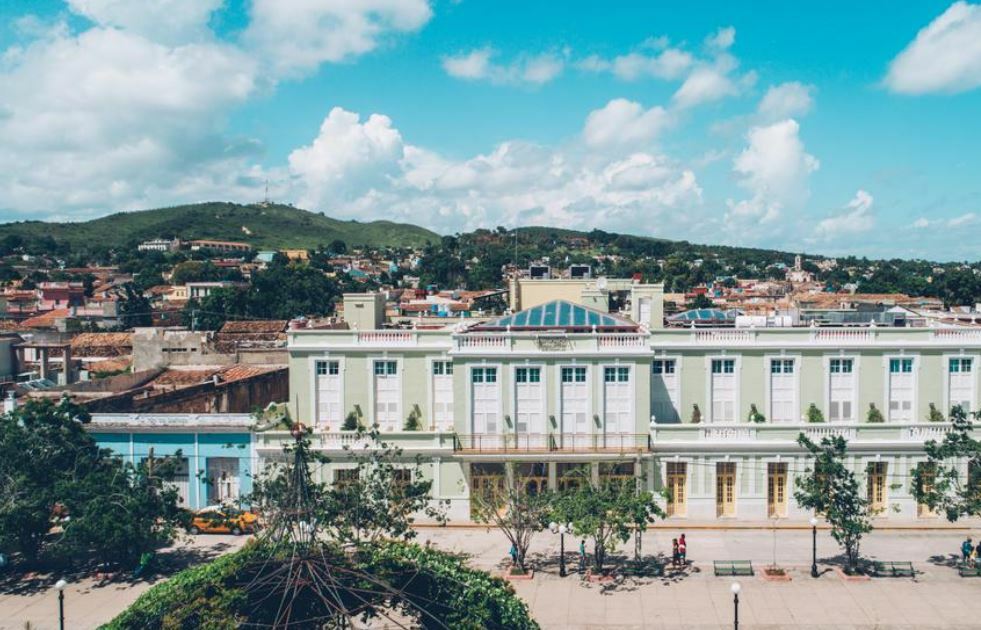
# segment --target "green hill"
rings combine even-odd
[[[74,251],[83,250],[93,243],[110,247],[132,247],[141,241],[155,238],[212,239],[245,242],[257,248],[314,248],[339,238],[350,246],[412,246],[439,241],[439,235],[418,226],[387,221],[343,221],[289,206],[273,204],[257,204],[243,205],[225,202],[204,203],[132,212],[122,212],[85,222],[55,223],[29,221],[0,224],[0,238],[13,234],[32,240],[49,236],[58,241],[68,242]]]

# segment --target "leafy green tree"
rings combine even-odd
[[[558,522],[571,523],[575,534],[593,540],[595,568],[601,571],[608,553],[614,552],[619,544],[627,542],[634,531],[644,531],[657,517],[664,518],[664,513],[650,492],[638,490],[634,482],[612,482],[596,488],[584,480],[578,486],[558,494],[554,503],[551,519]]]
[[[911,491],[917,502],[945,515],[951,523],[961,518],[981,515],[981,442],[973,437],[973,425],[971,418],[978,419],[979,415],[976,411],[968,415],[961,406],[954,406],[949,413],[952,427],[942,441],[930,440],[924,445],[927,461],[915,468],[913,473]],[[966,463],[966,475],[961,472]]]
[[[830,527],[832,536],[845,551],[847,572],[852,573],[857,569],[861,537],[872,530],[870,504],[861,491],[855,475],[846,465],[847,441],[839,436],[823,438],[820,444],[816,444],[802,433],[797,441],[814,459],[813,468],[809,468],[795,480],[795,499],[801,508],[813,510],[824,518]]]
[[[473,517],[475,521],[491,525],[500,530],[517,551],[517,566],[521,573],[527,572],[526,559],[527,553],[534,535],[545,528],[552,513],[554,497],[552,492],[533,492],[529,490],[528,480],[519,476],[512,475],[509,483],[505,483],[503,487],[490,489],[486,492],[472,495],[471,500],[474,505]]]
[[[121,322],[124,328],[129,328],[152,325],[152,308],[149,299],[132,283],[128,283],[122,286],[123,294],[118,306]]]

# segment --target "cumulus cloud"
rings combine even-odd
[[[198,43],[169,47],[121,29],[96,27],[72,37],[64,28],[17,51],[12,63],[0,68],[0,167],[0,189],[5,191],[3,206],[22,212],[103,208],[115,208],[153,197],[153,191],[173,189],[190,172],[203,183],[203,175],[255,151],[251,143],[223,137],[219,132],[226,110],[243,102],[257,90],[253,60],[233,47],[214,43]]]
[[[405,141],[386,116],[373,115],[363,122],[357,114],[334,108],[327,117],[315,141],[290,155],[291,188],[299,193],[303,206],[328,209],[337,216],[360,217],[383,206],[390,217],[416,222],[445,231],[504,223],[538,223],[584,227],[597,226],[635,231],[642,221],[663,215],[666,222],[686,220],[686,213],[671,212],[700,205],[702,192],[693,173],[664,156],[646,152],[602,155],[577,144],[560,147],[550,147],[522,141],[503,142],[487,153],[456,161]]]
[[[733,161],[733,171],[739,178],[739,185],[751,193],[751,197],[740,201],[727,200],[728,211],[726,215],[727,222],[734,223],[750,221],[771,222],[780,217],[783,209],[788,207],[797,208],[803,205],[809,195],[808,181],[810,174],[819,168],[819,160],[807,153],[799,135],[799,124],[791,118],[768,125],[753,127],[747,134],[747,146]]]
[[[423,27],[431,18],[432,10],[427,0],[253,0],[251,6],[251,20],[243,36],[245,44],[269,64],[272,72],[279,76],[296,76],[312,71],[325,62],[342,62],[376,49],[387,35],[395,33],[410,33]]]
[[[669,48],[652,54],[642,51],[638,51],[616,56],[609,60],[603,58],[597,55],[590,55],[576,64],[581,69],[594,72],[610,72],[615,76],[623,80],[630,81],[646,78],[652,78],[670,80],[680,78],[693,63],[694,59],[690,53],[677,48]]]
[[[610,101],[602,108],[593,111],[588,115],[583,133],[583,137],[587,145],[594,147],[635,145],[649,142],[671,124],[671,116],[664,108],[657,106],[645,110],[639,103],[623,99],[615,99]]]
[[[556,53],[543,53],[532,55],[523,55],[510,63],[505,64],[495,63],[492,58],[497,54],[491,47],[484,47],[453,55],[442,57],[442,65],[447,74],[456,78],[468,80],[486,80],[498,84],[543,84],[549,82],[559,76],[565,68],[565,57]]]
[[[213,12],[222,6],[224,0],[143,0],[136,2],[129,0],[66,0],[70,10],[101,26],[117,27],[159,42],[172,43],[181,43],[209,38],[208,19]]]
[[[891,61],[883,84],[893,92],[908,94],[921,94],[935,92],[957,93],[981,86],[981,6],[960,1],[953,4],[918,33],[913,41]]]
[[[766,121],[774,121],[802,116],[808,113],[813,105],[812,91],[813,87],[797,82],[787,82],[769,88],[757,107],[757,112],[760,118]]]
[[[723,51],[729,49],[735,42],[736,31],[733,26],[719,28],[715,33],[706,38],[705,43],[710,50],[719,51]]]
[[[816,234],[819,238],[828,239],[870,231],[874,227],[875,219],[872,209],[874,202],[873,196],[861,188],[842,210],[821,220],[817,225]]]

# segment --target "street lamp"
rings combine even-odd
[[[738,630],[739,624],[738,616],[739,598],[739,594],[741,590],[741,586],[739,582],[732,582],[730,589],[734,596],[734,630]]]
[[[64,630],[65,626],[64,605],[64,591],[67,586],[67,582],[63,579],[60,579],[55,583],[54,588],[58,591],[59,607],[59,629]]]
[[[567,576],[564,553],[564,534],[571,532],[571,525],[561,524],[562,525],[552,522],[548,525],[550,530],[553,534],[559,534],[560,538],[560,569],[559,574],[561,578]]]
[[[812,556],[811,577],[815,578],[819,577],[816,561],[817,526],[818,522],[817,518],[812,516],[810,520],[810,524],[812,527]]]

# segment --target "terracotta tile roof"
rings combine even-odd
[[[219,333],[278,333],[286,331],[288,320],[277,320],[267,321],[255,320],[253,321],[229,321],[224,324],[219,331]]]
[[[209,381],[218,374],[221,382],[230,382],[253,377],[280,368],[274,367],[238,364],[229,366],[188,369],[169,369],[153,380],[152,385],[169,388],[177,388],[188,387]]]
[[[89,363],[85,367],[91,372],[117,372],[122,371],[130,367],[132,360],[130,357],[121,357]]]
[[[82,357],[90,356],[94,357],[127,355],[132,353],[132,333],[122,332],[115,332],[99,333],[92,332],[79,334],[72,338],[71,343],[72,352],[77,356]]]
[[[54,309],[48,312],[26,319],[21,322],[22,326],[28,328],[44,328],[53,327],[58,319],[69,317],[69,309]]]

